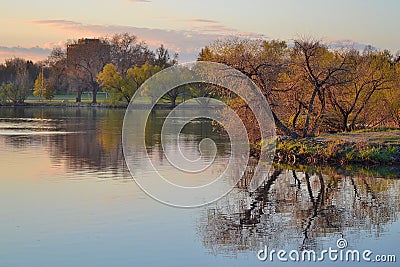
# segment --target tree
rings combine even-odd
[[[305,110],[305,120],[301,135],[302,137],[313,136],[318,129],[324,116],[326,116],[326,95],[330,88],[346,84],[352,79],[347,75],[349,70],[349,60],[348,53],[342,53],[339,51],[329,51],[328,47],[317,41],[301,40],[296,40],[292,55],[291,64],[293,76],[307,91],[305,95],[297,100],[301,109],[302,106]]]
[[[285,42],[275,41],[254,40],[233,38],[233,39],[220,40],[204,48],[199,55],[199,60],[204,60],[217,62],[226,64],[242,72],[256,83],[269,103],[278,129],[294,138],[299,137],[296,132],[289,129],[282,120],[281,116],[277,114],[280,104],[280,99],[276,98],[276,94],[278,90],[278,79],[280,74],[287,67],[288,49]],[[231,101],[232,105],[243,118],[244,122],[249,117],[251,122],[253,117],[248,106],[239,99],[238,105]],[[248,131],[253,132],[253,127],[258,128],[257,124],[245,125]],[[229,91],[223,90],[223,93],[232,97]],[[250,140],[256,142],[260,140]]]
[[[156,99],[155,98],[161,91],[166,92],[161,98],[170,102],[172,107],[176,106],[176,101],[178,97],[187,89],[186,81],[192,77],[192,73],[188,67],[184,66],[175,66],[174,69],[167,69],[169,72],[159,76],[156,76],[152,81],[152,86],[157,86],[157,88],[144,88],[142,92],[144,96],[151,97],[153,104]],[[170,88],[171,84],[176,84],[182,83],[182,85],[174,88]],[[163,68],[155,66],[160,70]]]
[[[0,101],[3,103],[7,102],[9,99],[8,95],[10,94],[8,93],[14,90],[14,85],[10,82],[6,82],[8,83],[3,82],[0,86]]]
[[[107,40],[110,46],[111,63],[117,66],[119,72],[124,76],[126,75],[128,69],[132,67],[136,66],[140,67],[147,62],[153,64],[155,59],[154,54],[147,46],[144,42],[138,42],[136,35],[131,35],[127,33],[122,33],[113,35],[109,40]]]
[[[254,40],[234,38],[218,40],[202,49],[199,55],[198,60],[219,62],[232,67],[242,72],[256,83],[269,103],[273,117],[278,128],[287,135],[297,138],[298,134],[287,127],[283,121],[281,116],[277,114],[281,99],[276,97],[276,93],[281,90],[278,86],[279,75],[287,68],[288,50],[286,43],[282,41],[274,41]],[[232,99],[231,103],[238,113],[241,114],[243,121],[250,121],[246,118],[253,118],[250,109],[238,98],[239,103],[234,103],[235,99]],[[248,124],[246,127],[248,131],[254,132],[252,128],[258,128],[257,124]],[[230,91],[222,89],[221,93],[226,95],[232,98]],[[250,140],[256,142],[260,140]]]
[[[163,69],[159,66],[155,65],[148,64],[150,63],[145,63],[144,65],[140,67],[136,67],[128,69],[127,74],[127,78],[131,86],[129,87],[132,91],[130,93],[131,97],[132,97],[135,91],[148,79],[158,72],[162,70]]]
[[[33,95],[42,97],[46,94],[45,93],[46,88],[44,80],[44,76],[41,71],[38,75],[36,81],[35,79]]]
[[[199,83],[193,83],[187,84],[183,87],[182,94],[185,98],[186,95],[193,98],[198,98],[196,101],[203,106],[207,106],[211,102],[212,98],[218,99],[223,97],[222,88],[220,88],[216,85],[212,84],[197,82]],[[205,80],[209,78],[209,71],[206,66],[205,69],[203,65],[199,64],[200,65],[195,65],[191,67],[191,71],[197,75],[195,76],[201,77]],[[184,75],[185,75],[188,80],[192,79],[192,74],[190,71],[186,71]]]
[[[49,87],[46,83],[46,81],[44,77],[44,72],[40,72],[38,75],[36,81],[35,79],[33,95],[36,96],[40,96],[41,98],[43,97],[48,100],[52,99],[54,96],[52,87]]]
[[[117,66],[111,64],[107,64],[99,74],[97,80],[103,88],[103,90],[110,93],[112,101],[120,101],[122,98],[129,103],[134,94],[139,87],[149,78],[156,73],[161,70],[161,67],[157,66],[150,65],[149,63],[146,63],[140,67],[129,68],[124,76],[119,72]]]
[[[400,127],[400,55],[394,62],[393,66],[394,68],[394,75],[393,84],[390,89],[383,92],[383,98],[382,105],[379,107],[385,110],[389,120],[390,124],[397,127]]]
[[[110,60],[110,46],[105,40],[95,39],[79,39],[78,41],[68,45],[67,48],[67,64],[69,71],[69,75],[72,79],[74,84],[78,87],[78,94],[77,101],[80,102],[80,97],[82,90],[89,89],[93,95],[92,103],[97,103],[97,93],[99,89],[99,85],[97,82],[97,75]]]
[[[175,53],[173,58],[171,61],[171,58],[169,54],[168,49],[165,48],[163,44],[162,43],[158,49],[157,47],[155,58],[155,65],[161,66],[162,68],[166,68],[176,64],[177,63],[178,55],[179,54]]]
[[[369,113],[370,117],[369,122],[361,119],[363,113],[370,112],[375,110],[372,104],[375,96],[377,96],[378,91],[390,89],[393,85],[394,73],[394,69],[391,63],[391,57],[384,52],[370,50],[366,50],[361,54],[357,51],[352,50],[348,52],[349,56],[350,66],[347,76],[350,82],[331,87],[328,91],[328,99],[333,108],[331,113],[333,114],[328,123],[339,130],[344,131],[348,131],[355,130],[357,126],[365,126],[373,121],[384,119],[385,115],[378,119],[376,115]],[[338,119],[334,120],[336,116]]]
[[[126,83],[126,79],[123,78],[121,74],[118,70],[117,66],[109,62],[97,76],[97,80],[104,91],[110,93],[111,101],[114,102],[120,101],[122,97],[124,97]]]
[[[27,61],[23,59],[19,58],[12,59],[6,60],[3,66],[3,73],[1,82],[2,84],[2,92],[3,98],[14,103],[23,103],[28,95],[29,94],[29,90],[33,85],[33,81],[37,74],[38,68],[32,61]]]
[[[326,46],[317,41],[311,40],[296,40],[293,47],[288,47],[286,43],[281,41],[248,40],[235,38],[215,42],[201,50],[199,60],[208,60],[223,63],[239,70],[255,82],[261,90],[269,104],[278,129],[283,133],[294,138],[313,136],[320,127],[327,110],[326,95],[329,88],[348,83],[348,76],[349,62],[347,54],[341,51],[332,51]],[[238,99],[239,103],[233,106],[243,116],[244,121],[252,116],[247,106]],[[255,123],[247,128],[258,127]],[[253,121],[252,118],[246,121]]]
[[[66,93],[69,88],[69,83],[67,65],[67,56],[66,51],[59,47],[54,47],[51,53],[46,61],[46,65],[48,66],[48,86],[53,92],[60,93]]]

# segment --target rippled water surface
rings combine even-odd
[[[397,168],[393,167],[376,170],[372,168],[320,169],[303,168],[295,171],[277,167],[271,170],[267,180],[256,192],[251,193],[246,190],[247,178],[242,179],[232,192],[217,202],[201,208],[191,209],[172,208],[155,201],[140,190],[131,177],[124,162],[121,141],[121,130],[124,110],[61,108],[2,108],[0,110],[0,266],[243,266],[282,265],[291,266],[294,262],[260,262],[255,253],[266,245],[272,249],[321,251],[330,247],[336,248],[336,241],[340,238],[346,239],[350,249],[370,250],[377,254],[395,254],[400,262],[400,212],[400,182]],[[181,148],[194,158],[199,157],[198,142],[208,136],[214,139],[218,147],[217,159],[209,173],[219,173],[224,167],[230,151],[228,140],[214,132],[209,121],[198,121],[186,126],[182,134]],[[146,144],[152,160],[162,165],[165,160],[160,144],[160,127],[168,111],[156,111],[148,122]],[[207,183],[208,177],[200,176],[191,182],[174,176],[174,170],[167,167],[164,171],[170,173],[177,183],[195,185]],[[341,262],[324,262],[323,266],[340,266]],[[308,262],[294,265],[309,266]],[[396,263],[385,263],[389,266],[397,266]]]

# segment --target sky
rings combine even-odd
[[[360,49],[367,45],[371,45],[379,49],[388,49],[394,53],[400,50],[400,1],[396,0],[279,0],[203,0],[199,1],[179,0],[71,0],[67,1],[45,0],[14,0],[1,2],[0,29],[0,62],[13,57],[21,57],[35,61],[45,59],[54,46],[63,46],[67,40],[85,37],[97,37],[110,36],[115,33],[128,32],[137,36],[153,49],[162,43],[172,52],[179,52],[179,62],[195,60],[201,48],[215,40],[233,36],[284,40],[289,42],[300,37],[310,37],[335,45],[350,45]]]

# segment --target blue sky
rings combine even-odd
[[[268,0],[234,0],[230,1],[210,0],[195,1],[171,0],[76,0],[65,1],[45,0],[32,1],[22,0],[2,1],[0,21],[2,26],[0,30],[0,61],[7,57],[20,56],[36,60],[45,58],[51,48],[68,40],[83,37],[97,37],[125,31],[135,34],[153,47],[163,43],[172,50],[181,53],[181,61],[194,59],[200,48],[215,39],[232,35],[287,40],[289,41],[300,36],[309,36],[335,43],[352,43],[356,46],[372,45],[381,49],[388,49],[394,52],[400,50],[400,32],[399,28],[400,0],[337,0],[333,1],[315,0],[282,0],[278,1]]]

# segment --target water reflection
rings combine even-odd
[[[77,109],[59,108],[48,108],[44,109],[36,108],[2,108],[1,111],[0,135],[4,141],[4,144],[15,148],[34,147],[45,147],[48,151],[51,158],[56,161],[62,159],[66,159],[69,171],[87,169],[95,170],[112,169],[124,169],[121,141],[121,130],[123,118],[123,112],[118,110]]]
[[[332,169],[295,171],[276,167],[271,172],[262,187],[252,194],[246,190],[250,178],[245,177],[229,195],[202,210],[194,210],[188,215],[185,211],[158,206],[152,200],[146,199],[139,203],[132,201],[121,201],[121,206],[104,206],[104,214],[119,215],[121,222],[128,217],[130,222],[114,228],[115,221],[103,219],[110,224],[110,236],[119,236],[118,242],[103,242],[113,246],[125,238],[119,229],[128,228],[134,234],[147,229],[148,235],[139,235],[124,241],[127,245],[120,252],[125,257],[139,258],[144,250],[153,253],[153,243],[179,237],[186,242],[184,248],[169,257],[178,259],[186,247],[193,243],[192,229],[182,227],[182,221],[188,221],[187,217],[196,218],[197,233],[204,248],[214,255],[237,255],[241,253],[253,253],[260,248],[260,244],[268,244],[273,248],[321,249],[342,234],[352,245],[364,236],[379,239],[387,232],[398,237],[398,229],[390,228],[390,223],[398,221],[400,206],[400,180],[392,177],[398,177],[400,171],[389,167],[379,171],[368,169]],[[23,183],[18,183],[17,178],[54,176],[61,170],[81,179],[88,179],[87,171],[99,178],[130,179],[123,157],[121,141],[121,129],[125,110],[79,108],[0,108],[0,145],[3,156],[10,160],[2,162],[2,178],[9,179],[2,184],[3,193],[15,201],[23,200],[27,195],[30,202],[40,198],[31,192],[31,187],[45,185],[41,195],[49,194],[53,197],[44,197],[37,210],[58,210],[59,207],[48,207],[55,198],[69,203],[73,192],[77,202],[64,216],[50,212],[41,215],[36,228],[27,231],[26,236],[42,226],[44,233],[52,226],[47,221],[57,220],[61,222],[84,216],[88,211],[103,207],[96,202],[79,213],[75,211],[87,201],[86,196],[91,189],[94,196],[98,193],[89,185],[61,183],[60,186],[41,181],[31,181],[26,188]],[[228,157],[229,148],[224,136],[216,135],[209,121],[199,121],[184,128],[182,139],[185,149],[194,155],[198,152],[198,141],[205,137],[213,136],[217,143],[219,156]],[[159,162],[166,161],[160,145],[160,128],[168,111],[157,111],[150,116],[147,128],[146,143],[150,154]],[[29,219],[39,215],[27,212],[33,207],[25,208],[25,201],[13,214],[13,209],[7,206],[7,214],[20,223],[33,224]],[[176,216],[163,226],[163,232],[159,231],[159,237],[152,232],[165,220],[156,216]],[[65,249],[57,240],[47,247],[50,255],[55,243],[61,251]],[[81,230],[86,233],[90,230],[101,232],[94,223]],[[152,215],[135,224],[130,223],[147,212]],[[199,246],[193,245],[193,257],[200,259]],[[135,205],[140,206],[140,211],[127,214],[126,210]],[[136,244],[138,252],[132,256],[131,243]],[[153,240],[149,246],[141,247],[146,240]],[[107,184],[101,190],[108,193],[110,189]],[[10,219],[10,228],[15,227],[14,221]],[[34,165],[43,165],[40,169],[34,170]],[[124,191],[127,196],[133,185]],[[89,255],[94,258],[98,255],[97,251]],[[230,265],[220,261],[217,265]],[[154,226],[149,231],[149,221]],[[122,193],[115,190],[115,197]],[[93,221],[97,221],[99,217],[93,216]],[[69,187],[69,194],[63,193]],[[21,240],[27,237],[19,234]],[[21,247],[19,243],[12,248]],[[22,187],[25,191],[19,195]],[[88,241],[87,246],[94,245]]]
[[[122,151],[121,132],[125,110],[119,109],[61,108],[17,108],[11,108],[1,107],[0,112],[0,145],[16,148],[46,148],[51,158],[55,162],[66,160],[67,170],[71,172],[86,170],[93,172],[104,170],[111,170],[125,177],[130,177],[125,164]],[[218,146],[218,153],[223,156],[229,148],[224,140],[213,132],[213,127],[209,121],[199,121],[190,124],[183,129],[183,146],[192,154],[198,153],[198,141],[213,134]],[[160,133],[163,122],[168,113],[165,109],[152,113],[146,126],[146,141],[148,152],[153,155],[154,160],[160,162],[164,161],[165,157],[160,144]]]
[[[400,209],[400,180],[369,177],[362,174],[353,174],[349,176],[333,170],[317,171],[299,171],[276,168],[271,172],[268,180],[254,193],[247,192],[241,184],[230,194],[205,212],[199,224],[199,234],[203,241],[203,245],[213,254],[223,254],[236,255],[241,252],[248,251],[256,251],[260,248],[260,244],[267,244],[273,248],[281,248],[292,247],[300,250],[309,249],[321,250],[324,245],[324,238],[332,238],[342,236],[354,243],[362,233],[368,233],[377,239],[385,231],[387,224],[397,220]]]

